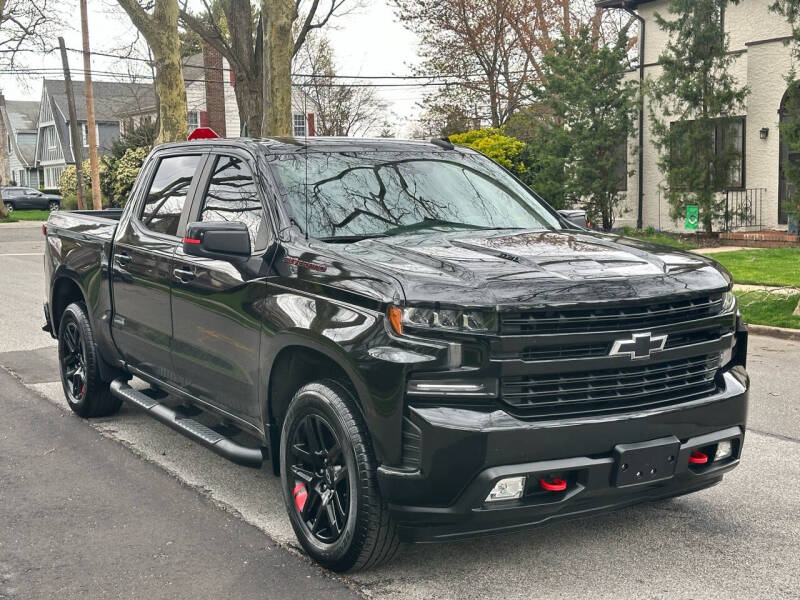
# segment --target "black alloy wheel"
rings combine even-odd
[[[59,351],[64,389],[71,403],[79,404],[85,399],[87,385],[86,364],[86,345],[77,322],[74,320],[70,320],[65,323],[62,335],[62,342],[59,346]]]
[[[309,534],[324,544],[330,544],[338,540],[347,525],[350,503],[348,468],[345,462],[341,444],[333,428],[323,415],[313,413],[304,416],[294,431],[289,461],[291,495],[302,522]]]
[[[309,556],[325,567],[339,572],[373,567],[392,558],[398,546],[397,531],[378,485],[375,459],[369,435],[352,389],[332,379],[306,384],[296,392],[283,419],[281,433],[279,461],[285,504],[292,527],[300,543]]]
[[[116,413],[121,405],[121,400],[110,393],[109,382],[103,379],[100,368],[101,357],[97,348],[85,305],[77,302],[68,305],[60,316],[58,323],[58,354],[62,386],[66,398],[71,409],[82,418],[106,416]]]

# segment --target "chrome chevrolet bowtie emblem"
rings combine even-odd
[[[617,340],[614,342],[610,353],[611,356],[628,355],[631,359],[642,359],[647,358],[653,353],[661,351],[664,349],[667,339],[667,335],[662,335],[654,336],[648,332],[647,333],[633,334],[632,339]]]

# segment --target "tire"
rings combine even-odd
[[[60,210],[60,203],[57,201],[50,201],[48,205],[48,208],[50,212],[54,212]]]
[[[287,510],[292,526],[301,545],[312,558],[326,568],[340,572],[374,567],[392,558],[399,545],[396,529],[378,489],[375,460],[369,436],[350,392],[336,381],[326,380],[303,386],[295,395],[288,409],[282,428],[280,448],[281,481]],[[318,452],[311,452],[315,443]]]
[[[8,212],[11,213],[15,210],[14,204],[6,201],[4,201],[4,203]]]
[[[63,312],[60,319],[58,337],[58,353],[62,387],[70,408],[78,415],[85,418],[108,416],[117,413],[121,405],[121,400],[111,395],[108,383],[101,378],[99,368],[99,357],[85,306],[81,303],[71,303]]]

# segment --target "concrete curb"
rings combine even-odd
[[[800,341],[800,330],[794,329],[752,324],[748,324],[748,331],[755,335],[765,336],[794,341]]]

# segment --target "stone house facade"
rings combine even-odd
[[[750,92],[732,143],[740,153],[740,173],[735,178],[730,189],[722,192],[728,198],[732,211],[738,206],[746,205],[752,213],[752,221],[744,222],[744,227],[785,230],[787,221],[784,200],[790,192],[782,172],[781,163],[788,155],[786,145],[782,142],[779,127],[787,91],[786,77],[792,67],[791,28],[785,18],[769,10],[772,0],[744,0],[738,4],[727,3],[722,26],[729,37],[729,51],[734,56],[733,71],[738,83],[749,86]],[[633,174],[628,178],[624,209],[614,225],[649,226],[665,230],[683,230],[684,222],[671,219],[669,206],[660,189],[664,178],[657,165],[658,152],[652,144],[649,109],[646,101],[641,140],[637,132],[635,143],[641,150],[640,154],[628,152],[628,165]],[[597,0],[597,6],[607,10],[626,10],[640,16],[644,43],[640,48],[641,68],[627,74],[630,79],[657,78],[660,72],[659,57],[668,41],[667,34],[659,28],[655,18],[657,12],[668,18],[668,0]]]

